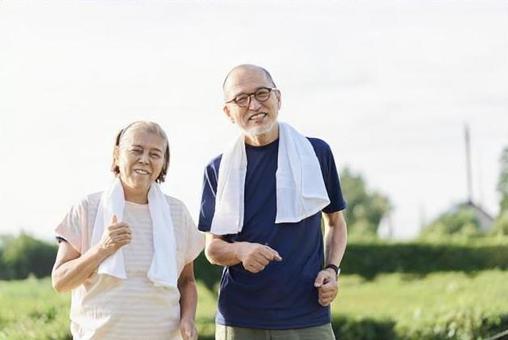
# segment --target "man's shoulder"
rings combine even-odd
[[[313,147],[316,153],[327,152],[331,152],[331,150],[329,144],[323,140],[319,138],[311,137],[306,137],[309,141]]]
[[[219,168],[222,157],[223,154],[219,154],[219,155],[215,157],[207,163],[206,168],[207,169],[217,169]]]

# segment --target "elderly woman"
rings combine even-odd
[[[163,194],[158,183],[164,182],[169,162],[169,146],[165,133],[157,123],[141,121],[130,124],[118,133],[114,149],[112,169],[116,176],[112,184],[103,192],[89,195],[73,207],[56,230],[59,246],[58,253],[52,274],[53,287],[59,292],[73,290],[70,316],[72,336],[77,339],[198,339],[194,322],[197,300],[197,294],[193,270],[193,261],[203,248],[203,238],[195,226],[184,204],[178,200]]]

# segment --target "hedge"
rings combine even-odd
[[[382,273],[406,273],[418,275],[425,275],[433,272],[452,271],[460,271],[469,273],[489,269],[508,269],[508,244],[483,244],[476,245],[454,244],[407,243],[380,243],[356,243],[348,244],[344,258],[341,264],[342,273],[359,275],[367,279],[372,279]],[[202,281],[209,288],[213,289],[220,279],[222,267],[210,265],[202,253],[195,263],[196,277]]]
[[[380,273],[407,273],[419,275],[424,275],[432,272],[451,271],[474,272],[487,269],[508,269],[508,244],[491,244],[487,243],[474,245],[460,244],[435,244],[419,242],[407,243],[387,243],[378,242],[374,243],[349,243],[341,266],[343,274],[356,274],[368,279],[372,279]],[[31,273],[38,277],[50,275],[57,250],[56,246],[33,238],[24,233],[16,238],[11,239],[0,247],[0,279],[24,279]],[[214,289],[219,281],[223,267],[210,265],[203,253],[195,261],[195,271],[197,279],[201,281],[210,289]]]
[[[504,244],[494,245],[468,245],[446,244],[412,243],[384,244],[349,244],[341,266],[344,274],[356,274],[369,279],[373,278],[380,273],[392,273],[399,272],[425,275],[432,272],[451,271],[473,272],[488,269],[508,269],[508,246]]]

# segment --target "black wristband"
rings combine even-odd
[[[330,264],[326,265],[324,269],[330,268],[334,270],[337,276],[339,274],[339,270],[338,266],[337,266],[333,264]]]

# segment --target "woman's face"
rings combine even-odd
[[[161,172],[164,162],[164,151],[166,147],[166,143],[164,139],[158,135],[147,131],[142,127],[135,126],[128,129],[121,138],[119,146],[115,148],[115,152],[114,156],[115,162],[119,169],[119,175],[125,190],[147,193],[150,186],[158,177]]]

